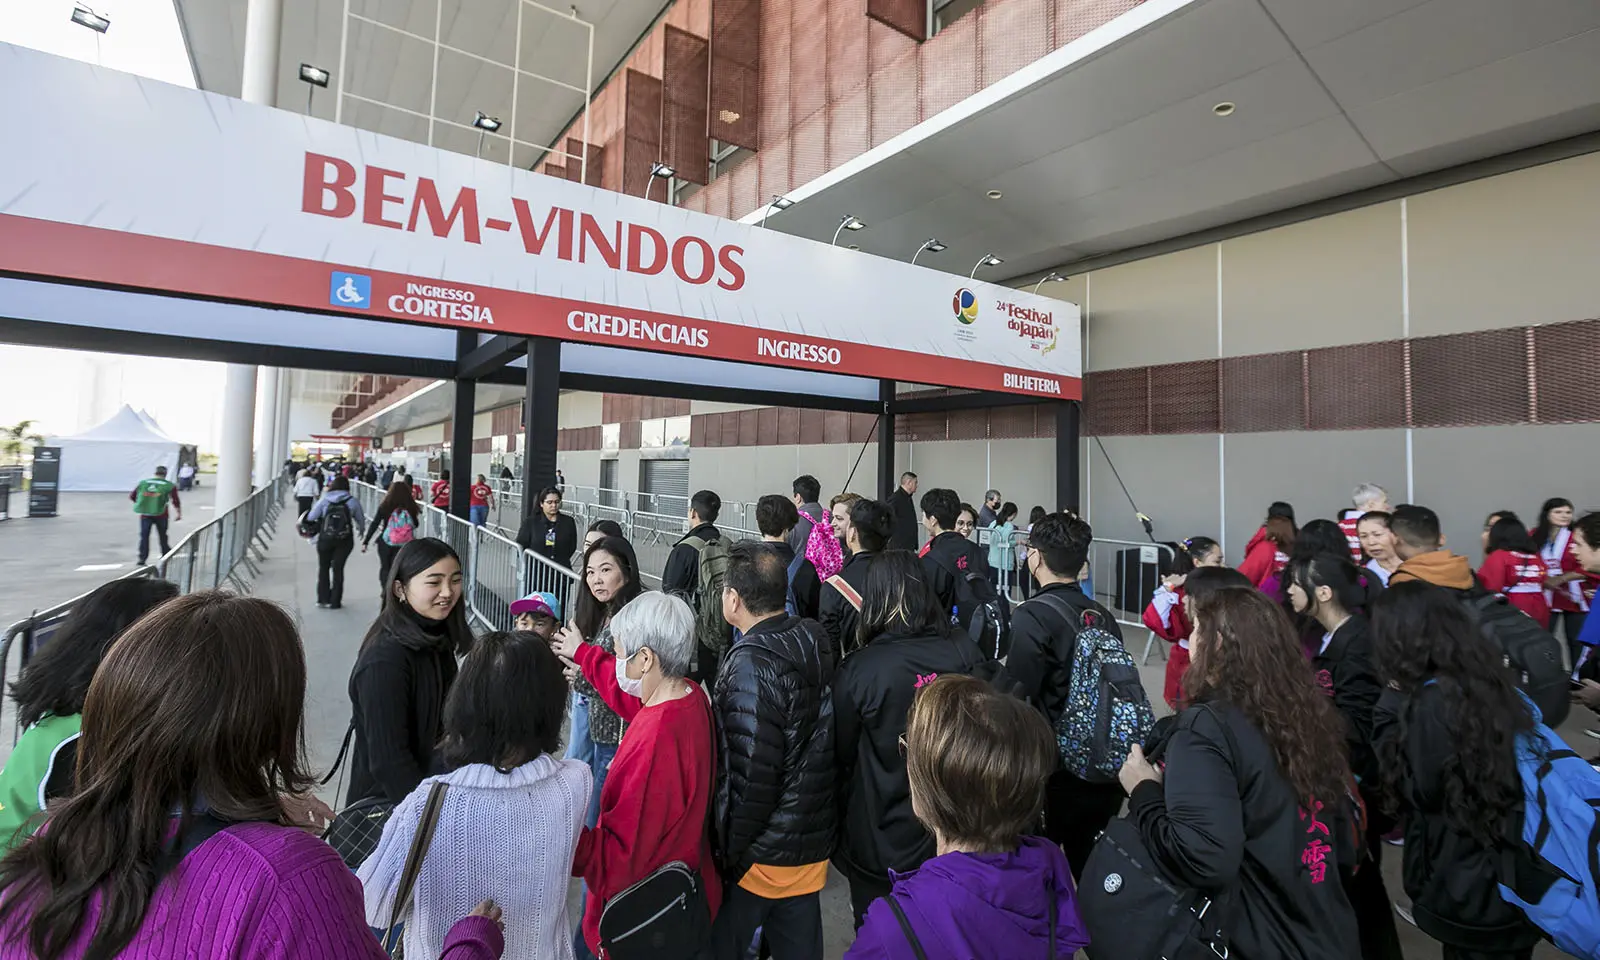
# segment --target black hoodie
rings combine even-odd
[[[382,631],[358,656],[348,687],[352,704],[354,733],[347,804],[369,797],[381,797],[398,804],[433,771],[433,749],[442,732],[442,706],[458,671],[448,621],[434,621],[419,617],[406,608],[396,629]]]
[[[716,801],[717,832],[722,862],[730,880],[740,878],[752,865],[801,866],[826,861],[832,853],[835,834],[834,778],[834,729],[831,690],[834,667],[824,632],[815,621],[779,614],[755,624],[730,650],[717,676],[714,700],[722,749]]]

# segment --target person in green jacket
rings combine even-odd
[[[0,855],[27,838],[37,829],[48,801],[72,793],[81,711],[94,673],[115,640],[146,612],[178,595],[178,586],[168,581],[140,577],[107,582],[74,605],[67,618],[46,641],[11,688],[19,723],[25,730],[0,773]]]
[[[138,564],[144,566],[149,556],[149,541],[152,528],[158,532],[162,556],[171,550],[167,536],[169,502],[175,519],[181,521],[181,504],[175,484],[166,479],[168,470],[166,466],[156,466],[153,477],[140,482],[128,496],[134,504],[134,512],[140,517],[140,529],[138,553]]]

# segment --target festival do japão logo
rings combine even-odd
[[[1009,302],[998,302],[997,309],[1006,320],[1006,327],[1029,344],[1031,349],[1048,354],[1056,348],[1058,331],[1052,312]]]
[[[956,320],[964,325],[972,325],[978,317],[979,307],[977,295],[969,289],[961,288],[954,294],[952,306]]]

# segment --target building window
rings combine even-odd
[[[972,12],[982,5],[983,0],[933,0],[933,15],[932,34],[937,34],[964,16]]]
[[[620,423],[602,424],[602,451],[616,453],[620,448]]]

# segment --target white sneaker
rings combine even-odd
[[[1584,735],[1595,739],[1600,740],[1600,729],[1594,729],[1590,728],[1583,731]]]

